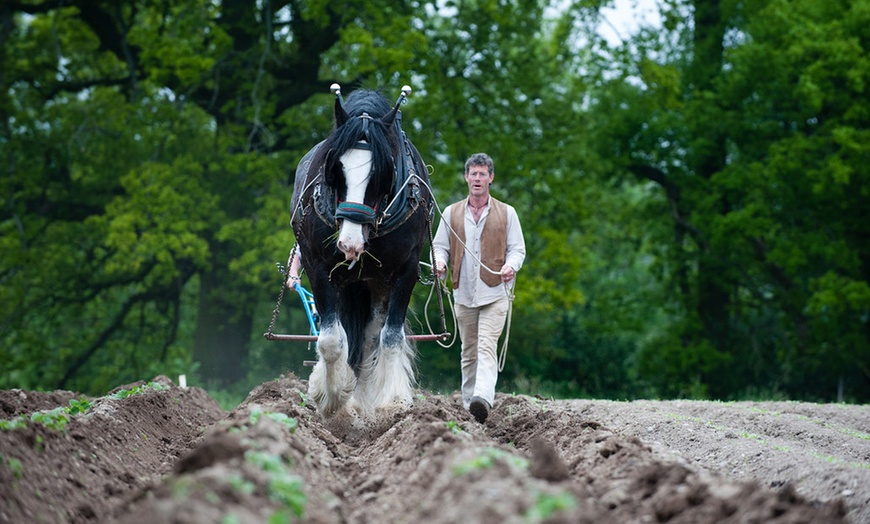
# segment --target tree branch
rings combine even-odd
[[[663,171],[645,164],[632,164],[627,169],[636,176],[656,183],[664,190],[671,209],[671,215],[676,227],[688,233],[703,250],[707,251],[709,246],[702,232],[696,227],[684,218],[680,208],[681,202],[681,191],[679,187],[671,181]]]

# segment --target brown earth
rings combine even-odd
[[[121,398],[141,383],[118,388],[116,394],[90,400],[85,413],[70,414],[63,428],[30,421],[81,397],[73,392],[0,391],[0,419],[19,422],[0,431],[0,522],[232,523],[236,522],[427,523],[575,522],[579,523],[870,522],[870,407],[780,402],[599,401],[595,400],[556,401],[524,396],[497,395],[497,407],[483,426],[462,409],[458,395],[445,396],[419,391],[414,408],[365,425],[349,420],[322,420],[307,401],[307,382],[291,375],[258,386],[238,408],[225,413],[202,389],[176,387],[166,376],[154,379],[158,386]]]

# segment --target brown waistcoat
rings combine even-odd
[[[481,260],[483,265],[498,273],[506,262],[507,220],[507,206],[503,203],[490,196],[490,209],[483,228],[481,240]],[[450,265],[452,273],[452,285],[455,290],[459,285],[461,264],[465,250],[463,246],[465,239],[464,219],[468,198],[454,205],[451,211],[450,222],[451,227],[456,234],[450,237]],[[501,283],[500,273],[493,274],[482,266],[480,270],[480,277],[488,286],[493,287]]]

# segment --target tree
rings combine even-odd
[[[623,73],[594,109],[602,116],[603,137],[613,141],[600,146],[615,152],[622,172],[657,185],[669,203],[667,218],[673,226],[672,239],[660,238],[666,277],[681,307],[671,330],[640,355],[642,373],[660,377],[659,390],[666,395],[697,394],[724,397],[764,390],[804,398],[837,398],[837,383],[850,385],[852,395],[866,397],[870,376],[859,362],[867,362],[867,282],[865,228],[854,221],[864,213],[850,196],[866,193],[867,181],[860,166],[867,151],[859,145],[866,124],[864,95],[866,30],[852,20],[865,20],[866,2],[833,2],[821,7],[813,2],[720,2],[701,1],[668,3],[664,10],[664,31],[645,31],[618,51]]]
[[[282,120],[338,77],[354,82],[407,60],[414,45],[398,47],[394,28],[408,21],[402,7],[375,2],[347,5],[330,2],[263,2],[252,8],[251,2],[67,2],[61,6],[48,1],[4,3],[2,103],[4,165],[11,166],[2,191],[8,196],[2,220],[4,251],[1,265],[5,311],[4,349],[14,370],[3,380],[19,386],[46,385],[94,390],[107,385],[87,376],[99,369],[104,380],[138,376],[146,369],[190,369],[191,355],[183,346],[192,336],[202,378],[228,384],[244,376],[254,311],[277,251],[286,255],[293,240],[287,227],[277,236],[275,218],[285,216],[294,161],[329,124],[322,110],[302,120]],[[338,60],[347,48],[365,52]],[[381,34],[367,30],[368,24],[384,30]]]

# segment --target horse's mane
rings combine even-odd
[[[342,167],[340,161],[341,156],[361,140],[365,140],[371,147],[373,163],[367,194],[381,195],[382,190],[388,190],[391,184],[394,167],[394,152],[400,151],[401,143],[398,131],[398,125],[394,122],[386,124],[380,120],[392,109],[387,99],[377,92],[368,90],[356,90],[348,97],[345,106],[347,113],[350,117],[344,124],[336,127],[322,145],[314,161],[316,165],[323,165],[326,183],[337,190],[342,180]],[[367,113],[372,119],[359,118],[363,113]]]

